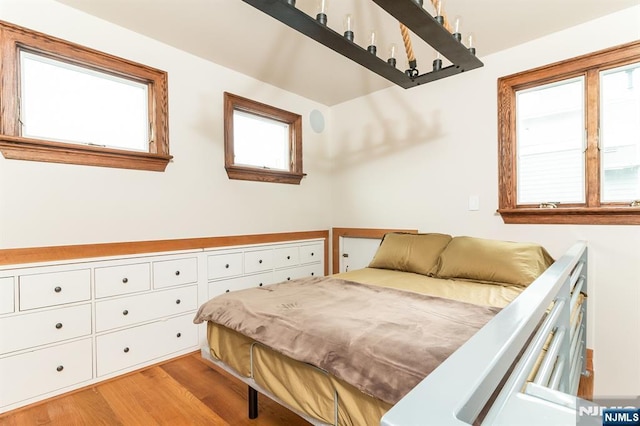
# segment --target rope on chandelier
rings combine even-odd
[[[402,22],[399,22],[401,34],[405,49],[409,65],[409,69],[405,71],[406,75],[411,78],[416,78],[419,74],[417,67],[417,62],[412,46],[409,30]],[[449,32],[451,29],[446,14],[440,10],[441,6],[441,0],[430,0],[436,11],[437,16],[442,17],[442,24]]]

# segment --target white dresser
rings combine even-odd
[[[324,275],[324,238],[297,241],[103,258],[96,258],[0,267],[0,412],[4,412],[196,350],[206,344],[206,325],[193,325],[196,309],[209,298],[225,292],[297,278]]]
[[[0,413],[8,410],[198,349],[198,327],[191,322],[198,306],[199,266],[201,251],[146,256],[133,256],[95,260],[84,259],[46,264],[21,265],[17,268],[3,267],[0,271]]]
[[[260,286],[300,278],[324,275],[324,240],[318,239],[285,243],[256,245],[222,249],[205,250],[207,269],[208,291],[206,295],[210,298],[226,292]]]

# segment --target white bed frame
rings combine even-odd
[[[586,302],[582,304],[579,320],[573,328],[570,320],[571,308],[575,305],[579,293],[587,292],[587,243],[580,242],[573,246],[522,293],[385,414],[381,421],[381,426],[404,426],[433,424],[438,426],[479,424],[486,425],[576,425],[579,407],[594,406],[591,402],[580,399],[576,395],[581,374],[586,374]],[[555,334],[532,383],[527,381],[551,331]],[[483,419],[477,417],[486,412]]]

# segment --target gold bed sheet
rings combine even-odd
[[[293,360],[266,347],[241,334],[214,323],[208,322],[207,331],[210,352],[213,357],[220,360],[244,377],[251,377],[251,353],[253,344],[253,373],[255,382],[291,407],[329,424],[334,424],[335,420],[334,391],[338,396],[338,424],[343,426],[379,424],[381,416],[390,409],[391,405],[361,392],[352,386],[335,378],[313,366]],[[418,274],[389,270],[365,268],[336,275],[341,278],[357,282],[396,288],[478,304],[500,307],[504,307],[522,291],[521,287],[496,285],[474,282],[437,279]]]
[[[481,305],[499,307],[504,307],[525,289],[520,286],[491,284],[464,280],[443,279],[435,278],[413,273],[382,269],[370,268],[364,268],[335,275],[340,278],[361,283],[370,284],[412,291],[433,296],[441,297]]]

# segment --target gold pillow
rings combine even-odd
[[[448,244],[452,237],[450,235],[434,233],[422,234],[396,233],[386,233],[373,259],[369,265],[372,268],[389,269],[415,273],[425,275],[432,275],[435,271],[437,267],[438,257]]]
[[[542,246],[532,243],[523,243],[483,239],[471,237],[455,237],[441,254],[437,271],[435,276],[439,278],[455,278],[494,283],[502,283],[526,287],[555,261]]]

